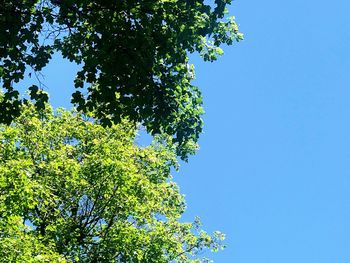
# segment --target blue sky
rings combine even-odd
[[[293,263],[297,262],[318,263],[350,263],[350,49],[350,1],[297,0],[291,1],[279,1],[275,0],[255,1],[235,0],[231,7],[231,13],[235,15],[245,36],[244,41],[232,47],[226,47],[224,56],[214,63],[205,63],[194,57],[197,76],[196,83],[203,92],[206,113],[204,117],[205,129],[200,141],[201,148],[197,155],[191,158],[188,164],[183,164],[179,175],[175,177],[187,199],[188,209],[184,219],[192,219],[196,215],[200,216],[206,229],[210,231],[219,230],[227,234],[226,249],[212,257],[217,263]],[[75,66],[57,60],[44,71],[51,96],[51,102],[56,106],[68,106]]]
[[[214,64],[196,63],[197,84],[202,88],[206,110],[205,121],[205,132],[201,138],[201,150],[182,170],[183,176],[180,181],[183,190],[186,194],[191,215],[198,214],[209,229],[220,229],[227,234],[227,249],[215,256],[216,262],[257,263],[303,262],[314,263],[341,263],[350,262],[350,96],[350,1],[249,1],[237,0],[232,4],[231,13],[236,17],[245,36],[245,41],[233,47],[226,48],[224,56]]]

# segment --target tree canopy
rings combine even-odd
[[[202,0],[133,0],[123,1],[97,0],[93,1],[77,0],[10,0],[0,2],[0,79],[3,87],[6,91],[4,99],[0,105],[0,122],[9,123],[20,114],[22,99],[14,85],[25,77],[26,71],[29,67],[35,72],[43,69],[49,62],[54,52],[61,52],[63,56],[71,61],[81,65],[74,81],[75,91],[72,95],[72,101],[81,112],[94,112],[94,117],[106,126],[119,122],[127,116],[131,121],[142,123],[152,135],[164,133],[172,136],[174,141],[178,146],[178,155],[185,157],[188,152],[187,143],[196,142],[202,129],[202,99],[199,89],[191,83],[194,76],[194,68],[189,63],[189,53],[199,52],[205,61],[213,61],[224,51],[219,47],[223,44],[229,45],[242,39],[234,18],[227,16],[227,6],[232,0],[218,0],[206,2]],[[30,87],[31,97],[39,108],[46,104],[47,95],[41,91],[39,86],[34,85]]]
[[[126,119],[122,119],[119,124],[104,127],[95,122],[87,121],[87,116],[59,109],[55,115],[49,107],[38,113],[30,102],[21,108],[22,114],[10,125],[0,125],[0,258],[5,262],[143,262],[167,263],[172,262],[207,262],[206,259],[200,259],[197,253],[207,248],[216,250],[221,247],[220,240],[224,237],[218,232],[211,236],[201,230],[198,219],[193,223],[185,223],[179,221],[185,207],[184,199],[170,174],[171,168],[176,166],[176,156],[165,138],[158,138],[150,146],[142,147],[134,143],[137,130],[134,124]]]

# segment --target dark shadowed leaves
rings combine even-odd
[[[0,77],[4,89],[12,93],[13,84],[23,79],[26,68],[30,67],[35,71],[39,71],[46,66],[53,52],[60,51],[65,58],[82,66],[74,82],[75,88],[84,90],[73,94],[72,102],[83,112],[92,112],[105,126],[120,122],[122,118],[127,117],[132,121],[142,123],[152,135],[164,133],[172,136],[179,156],[185,159],[188,153],[186,145],[196,142],[202,130],[202,101],[200,91],[190,83],[194,77],[194,71],[188,57],[190,53],[199,52],[205,61],[214,61],[223,52],[219,46],[241,40],[242,37],[233,18],[227,17],[227,6],[232,1],[226,0],[217,0],[211,5],[205,4],[203,0],[151,0],[109,1],[102,0],[92,1],[78,0],[74,1],[66,0],[11,0],[0,3]],[[18,96],[9,95],[2,102],[2,108],[8,109],[0,112],[2,122],[8,123],[19,114],[17,105],[21,102]],[[37,106],[41,107],[46,96],[42,96],[37,102]],[[8,104],[12,101],[17,101],[15,106]]]

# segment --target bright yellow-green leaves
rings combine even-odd
[[[173,182],[170,173],[172,167],[176,167],[176,155],[171,141],[161,137],[147,147],[140,147],[134,143],[137,129],[133,123],[124,118],[118,125],[106,128],[82,115],[59,109],[55,115],[49,107],[38,113],[30,103],[22,108],[22,115],[10,126],[0,126],[0,257],[9,262],[155,262],[206,262],[205,259],[199,259],[197,253],[204,249],[216,250],[221,248],[220,240],[224,237],[219,234],[209,235],[200,229],[198,220],[193,223],[180,223],[179,220],[185,208],[184,198],[180,193],[177,184]]]

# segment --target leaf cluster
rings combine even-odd
[[[147,147],[141,147],[135,144],[136,126],[125,118],[119,124],[104,127],[80,114],[62,110],[54,114],[48,106],[38,114],[33,105],[29,103],[21,109],[22,113],[13,124],[0,126],[0,257],[5,262],[84,262],[88,263],[105,262],[158,262],[208,262],[197,254],[204,249],[216,250],[221,248],[222,234],[216,233],[212,236],[200,229],[200,224],[197,219],[194,223],[180,222],[180,218],[185,208],[185,202],[170,174],[171,169],[177,166],[175,153],[163,140],[156,141]]]
[[[0,2],[0,79],[6,91],[4,99],[0,104],[0,122],[9,123],[20,114],[21,101],[18,92],[12,85],[23,79],[26,70],[29,66],[36,72],[46,66],[54,52],[61,52],[63,56],[71,61],[81,65],[74,82],[76,90],[72,95],[72,101],[81,112],[94,112],[95,116],[103,124],[108,126],[119,122],[127,116],[131,121],[142,123],[152,135],[164,133],[172,136],[174,143],[178,144],[178,155],[185,159],[188,153],[187,144],[196,142],[202,130],[202,99],[199,89],[191,84],[194,74],[194,68],[189,63],[189,53],[199,52],[205,61],[213,61],[224,52],[220,47],[223,43],[229,45],[242,39],[233,17],[227,17],[227,6],[232,0],[216,0],[211,5],[202,0],[117,0],[113,1],[105,0],[88,1],[82,0],[10,0]],[[47,98],[41,94],[39,101]],[[33,94],[32,99],[36,99],[37,95]],[[37,103],[39,108],[44,103]]]

